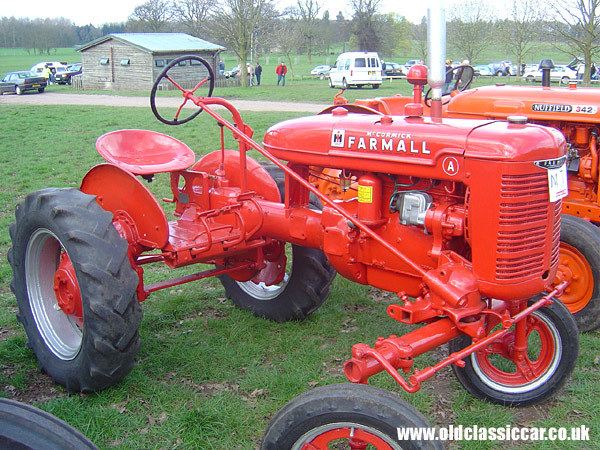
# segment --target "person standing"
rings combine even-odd
[[[225,70],[225,64],[223,60],[220,60],[219,65],[219,69],[220,75],[223,75]]]
[[[255,73],[254,68],[250,63],[247,63],[247,74],[248,86],[253,86],[254,82],[254,77]]]
[[[51,70],[48,64],[47,63],[42,71],[42,75],[46,80],[48,85],[52,84],[51,76],[52,74]]]
[[[276,69],[276,73],[278,76],[277,84],[278,86],[282,80],[282,86],[285,86],[285,77],[287,72],[287,68],[284,61],[282,61],[280,65],[278,65]]]
[[[453,79],[453,73],[452,69],[451,60],[447,59],[449,60],[446,60],[446,64],[445,69],[446,69],[445,78],[445,82],[443,88],[443,94],[446,94],[450,92],[450,87],[452,83]]]
[[[255,69],[254,70],[256,78],[257,86],[260,86],[262,70],[262,68],[258,61],[257,61],[255,65]]]

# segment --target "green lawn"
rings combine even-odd
[[[72,106],[49,106],[37,107],[0,105],[0,164],[4,170],[0,182],[0,395],[34,404],[75,426],[103,449],[254,449],[271,416],[295,395],[318,386],[344,381],[343,366],[354,343],[365,342],[372,345],[377,337],[404,333],[407,329],[389,318],[384,310],[394,296],[385,298],[380,292],[336,277],[328,301],[305,321],[279,324],[256,318],[231,306],[217,280],[209,279],[154,293],[143,305],[144,317],[140,331],[142,343],[133,371],[121,383],[104,391],[87,395],[68,395],[39,371],[20,324],[15,320],[16,302],[9,288],[11,273],[6,257],[10,242],[7,225],[14,220],[14,207],[27,193],[48,186],[77,186],[88,168],[103,161],[94,148],[94,141],[103,133],[124,128],[144,128],[167,133],[187,143],[198,156],[218,148],[219,128],[205,113],[189,124],[174,128],[158,123],[149,109]],[[600,394],[598,388],[600,335],[598,331],[581,336],[581,353],[573,378],[555,398],[534,408],[514,409],[487,404],[468,395],[447,369],[426,382],[418,394],[405,394],[386,374],[375,376],[372,383],[401,395],[439,426],[494,426],[588,426],[594,443],[564,442],[530,444],[526,449],[592,449],[600,437]],[[296,115],[291,113],[246,113],[243,117],[254,129],[258,142],[269,125]],[[483,449],[524,448],[522,443],[464,441],[450,448]],[[198,269],[176,271],[157,267],[147,269],[147,284]],[[168,175],[162,174],[149,186],[159,199],[168,195]],[[420,368],[441,360],[443,351],[420,357],[415,364]],[[235,148],[230,137],[227,146]]]

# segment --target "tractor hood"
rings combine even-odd
[[[284,121],[273,126],[266,133],[263,144],[266,150],[282,160],[324,167],[329,167],[462,181],[469,175],[463,171],[465,158],[487,159],[510,162],[540,160],[561,157],[565,152],[564,138],[559,132],[551,128],[534,125],[519,124],[503,121],[490,121],[455,119],[434,120],[422,117],[389,116],[373,114],[353,114],[340,106],[329,113]]]
[[[581,88],[574,85],[565,87],[517,86],[496,85],[477,88],[462,92],[453,97],[446,107],[445,117],[453,117],[491,119],[505,119],[509,116],[516,115],[526,116],[533,121],[540,120],[549,121],[570,121],[592,123],[600,123],[600,88]]]

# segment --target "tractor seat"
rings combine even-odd
[[[195,161],[194,152],[186,145],[180,141],[167,135],[147,130],[127,129],[111,132],[100,136],[96,142],[97,151],[108,161],[135,175],[148,175],[181,170],[189,168]]]

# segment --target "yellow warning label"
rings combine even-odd
[[[363,203],[372,203],[373,201],[373,186],[363,186],[359,184],[358,187],[358,202]]]

